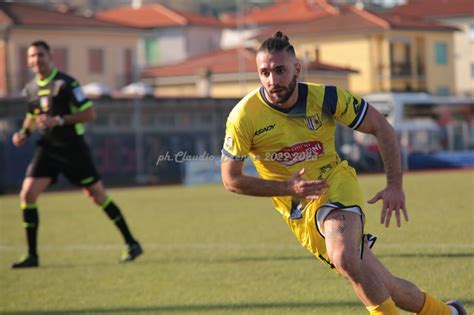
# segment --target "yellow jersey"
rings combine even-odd
[[[335,148],[334,135],[337,121],[353,129],[357,129],[365,118],[368,110],[368,103],[362,98],[337,87],[310,83],[298,83],[298,99],[295,105],[287,110],[279,108],[271,104],[266,98],[263,87],[253,91],[244,97],[234,108],[229,115],[226,125],[226,132],[222,152],[225,157],[237,160],[243,160],[251,158],[261,178],[271,180],[286,180],[305,167],[304,179],[326,179],[340,160]],[[305,208],[306,201],[295,201],[290,197],[278,196],[273,198],[273,202],[276,208],[287,218],[292,217],[292,212],[297,204],[301,203],[300,207]]]

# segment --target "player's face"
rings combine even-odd
[[[294,57],[285,52],[278,52],[274,53],[264,52],[257,53],[257,67],[260,80],[265,90],[265,94],[272,103],[284,107],[292,107],[296,101],[297,93],[294,93],[297,83],[297,78],[301,68],[300,65]]]
[[[51,56],[45,48],[41,46],[30,46],[27,51],[27,59],[28,65],[33,72],[41,76],[47,76],[51,70]]]

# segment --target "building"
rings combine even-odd
[[[47,41],[52,48],[54,65],[61,70],[69,72],[83,84],[94,82],[100,82],[113,89],[122,87],[133,81],[136,76],[136,66],[137,44],[140,31],[134,28],[100,20],[62,13],[37,6],[12,3],[0,3],[0,95],[14,94],[20,92],[26,82],[30,80],[31,75],[26,62],[26,51],[29,44],[34,41],[39,39]]]
[[[349,78],[349,87],[352,91],[362,94],[380,91],[426,91],[439,95],[447,95],[455,92],[455,74],[453,49],[454,45],[454,33],[459,30],[454,27],[444,25],[434,21],[428,21],[415,17],[390,13],[375,13],[356,6],[345,6],[338,8],[338,13],[320,17],[310,22],[285,25],[278,27],[289,36],[297,51],[297,55],[303,60],[310,61],[318,61],[358,69],[359,73]],[[275,28],[261,32],[258,36],[259,41],[275,33]],[[444,55],[439,55],[438,50],[446,51]]]
[[[250,91],[257,88],[261,85],[257,72],[256,61],[256,49],[244,47],[220,50],[190,58],[185,61],[175,64],[146,68],[142,73],[143,81],[155,87],[155,94],[161,96],[195,96],[220,98],[225,97],[241,97]],[[358,73],[354,69],[316,62],[303,63],[302,80],[313,81],[348,88],[348,76]]]
[[[97,12],[96,17],[102,20],[139,28],[143,30],[139,46],[144,60],[139,60],[142,67],[155,66],[179,62],[196,55],[219,49],[221,31],[223,24],[217,19],[213,17],[200,15],[188,12],[174,10],[160,4],[139,5],[134,7],[130,6],[122,6],[103,11]]]
[[[391,11],[392,13],[416,16],[425,18],[457,27],[461,32],[454,32],[454,40],[453,51],[446,50],[452,47],[445,47],[442,45],[436,45],[435,58],[441,58],[450,57],[454,59],[455,75],[455,93],[458,95],[474,95],[474,5],[472,1],[468,0],[419,0],[415,1],[411,0],[407,4],[396,7]]]
[[[328,3],[326,0],[315,0],[311,1],[305,0],[286,0],[282,1],[277,1],[272,5],[261,7],[256,6],[250,9],[246,9],[242,5],[237,7],[237,12],[228,13],[221,16],[221,20],[226,26],[222,33],[221,48],[228,48],[240,46],[244,43],[251,46],[256,44],[251,39],[262,30],[270,28],[276,29],[284,25],[306,23],[322,17],[333,15],[337,15],[338,11],[337,8]]]

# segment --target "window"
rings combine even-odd
[[[93,74],[103,74],[104,70],[104,57],[103,50],[99,48],[93,48],[88,50],[89,64],[89,72]]]
[[[158,40],[155,38],[146,38],[145,41],[145,46],[146,64],[150,66],[151,65],[158,65],[159,63],[159,59]]]
[[[447,64],[447,44],[438,42],[439,43],[435,43],[435,61],[437,65]]]
[[[445,86],[438,86],[436,90],[436,95],[441,96],[448,96],[449,94],[449,87]]]

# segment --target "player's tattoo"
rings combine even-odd
[[[346,230],[348,225],[344,223],[340,225],[335,229],[332,229],[332,230],[325,233],[325,237],[326,239],[330,239],[334,238],[338,235],[340,235],[344,234],[345,230]],[[333,217],[330,219],[337,221],[345,221],[345,215],[343,214],[338,214]]]
[[[337,228],[332,230],[332,231],[325,233],[325,238],[328,239],[332,239],[339,235],[343,235],[347,227],[347,224],[344,224],[337,227]]]

